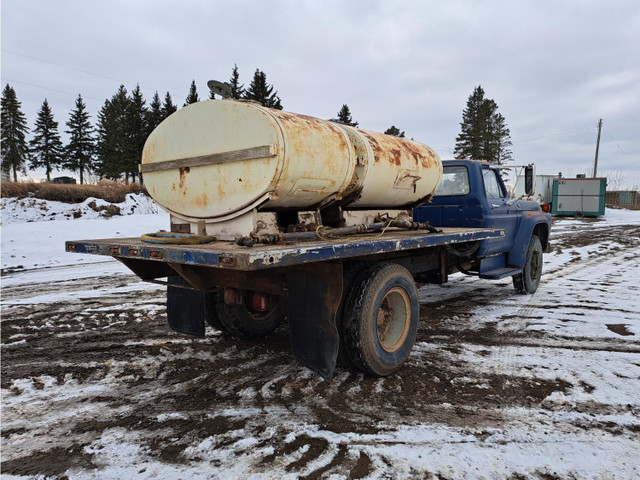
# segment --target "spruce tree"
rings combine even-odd
[[[183,107],[187,106],[187,105],[195,103],[199,101],[199,97],[197,93],[196,85],[195,80],[192,80],[189,91],[188,96],[187,96],[184,104]]]
[[[127,129],[130,99],[124,86],[122,84],[110,100],[106,100],[98,115],[97,133],[98,131],[96,171],[102,177],[117,180],[130,171],[129,158],[130,150],[129,134]]]
[[[63,166],[68,169],[79,174],[80,184],[84,184],[84,172],[89,173],[92,169],[92,162],[95,150],[95,140],[93,137],[94,129],[89,120],[90,116],[86,110],[86,106],[80,94],[78,95],[75,105],[75,109],[71,111],[69,119],[65,125],[69,128],[65,131],[69,136],[69,142],[65,148],[65,158],[63,162]]]
[[[256,69],[254,76],[250,84],[249,88],[245,91],[244,96],[245,99],[256,101],[266,107],[282,110],[281,100],[278,96],[276,90],[274,93],[274,87],[266,82],[266,74],[258,69]]]
[[[26,139],[26,135],[29,131],[25,115],[21,110],[21,104],[18,100],[14,89],[7,84],[2,92],[1,105],[1,139],[0,143],[1,147],[1,167],[3,172],[9,173],[13,173],[13,179],[17,182],[17,175],[18,171],[25,173],[25,163],[29,156],[29,150]]]
[[[510,131],[502,114],[496,113],[492,118],[492,129],[495,134],[493,139],[494,145],[494,149],[499,165],[513,160],[513,154],[511,149],[512,143],[510,137]]]
[[[162,105],[158,92],[156,91],[149,106],[147,113],[146,123],[147,129],[147,136],[160,124],[165,117],[163,112]]]
[[[461,124],[461,133],[457,136],[454,154],[459,158],[484,160],[496,164],[502,164],[512,159],[512,154],[509,148],[511,144],[510,133],[503,116],[497,112],[498,106],[494,100],[485,98],[485,93],[481,86],[477,86],[468,99],[466,107],[463,112],[463,120]]]
[[[340,110],[337,115],[337,118],[330,119],[330,121],[348,125],[356,128],[359,124],[357,121],[353,121],[351,113],[348,105],[344,104]]]
[[[51,181],[51,173],[53,169],[59,169],[62,162],[63,147],[58,130],[58,123],[54,119],[52,111],[48,103],[47,99],[45,99],[38,113],[33,132],[35,136],[29,141],[30,157],[29,167],[33,169],[42,167],[45,168],[47,181]]]
[[[237,64],[234,64],[234,67],[232,71],[232,75],[230,79],[231,91],[231,99],[241,99],[245,93],[244,84],[240,85],[239,82],[239,74]]]
[[[387,129],[384,133],[385,134],[398,137],[401,138],[405,138],[405,133],[404,131],[400,131],[398,128],[393,125],[391,127]]]
[[[177,106],[172,102],[172,98],[169,92],[166,92],[166,94],[164,98],[164,102],[162,107],[162,111],[165,119],[173,113],[177,111]]]
[[[127,170],[125,173],[125,178],[131,177],[132,181],[136,181],[136,178],[142,179],[137,166],[141,163],[142,152],[147,136],[148,128],[146,123],[148,112],[145,101],[138,84],[131,93],[131,97],[127,106],[127,122],[126,127],[128,140],[127,151]]]

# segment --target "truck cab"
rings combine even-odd
[[[527,255],[531,242],[539,241],[542,250],[547,250],[552,216],[542,211],[538,203],[510,197],[498,169],[486,162],[467,160],[445,160],[443,164],[443,175],[441,183],[431,202],[414,210],[414,220],[421,222],[427,221],[435,227],[464,227],[498,228],[504,230],[504,237],[484,240],[479,246],[469,267],[471,272],[488,279],[500,279],[508,276],[521,275],[527,261]]]

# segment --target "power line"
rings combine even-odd
[[[2,77],[2,83],[8,82],[13,83],[21,84],[29,86],[43,89],[51,91],[58,93],[72,96],[77,97],[78,93],[73,93],[55,89],[27,82],[20,81],[11,79],[6,77]],[[93,97],[83,96],[83,99],[89,99],[98,101],[102,101],[105,99],[100,99]]]
[[[609,133],[605,131],[605,136],[606,134],[609,138],[627,158],[630,162],[631,160],[631,158],[629,156],[621,147],[617,142],[617,141],[612,138],[611,135],[607,134]]]
[[[512,144],[526,143],[534,141],[551,139],[556,137],[578,133],[591,130],[596,127],[590,123],[588,124],[583,124],[568,128],[569,129],[558,130],[540,133],[518,138],[519,139],[512,140]],[[431,148],[447,148],[453,152],[453,148],[449,146],[440,146]]]
[[[69,66],[36,57],[28,55],[22,54],[9,50],[2,48],[2,52],[11,54],[17,56],[40,62],[52,65],[74,71],[93,76],[106,79],[117,82],[121,84],[130,83],[123,80],[108,76]],[[147,87],[140,85],[140,88],[152,91],[158,91],[158,89]]]
[[[547,132],[536,134],[531,135],[512,140],[512,143],[524,143],[533,141],[550,139],[555,137],[573,134],[591,130],[596,127],[590,124],[588,126],[584,125],[573,127],[567,129]]]

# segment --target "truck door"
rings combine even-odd
[[[499,228],[505,230],[505,237],[493,239],[485,243],[484,255],[507,252],[512,249],[514,239],[521,213],[519,202],[509,205],[506,189],[497,170],[493,169],[488,166],[483,166],[482,171],[482,175],[486,198],[486,204],[484,214],[485,222],[485,226],[489,228]]]
[[[443,165],[443,177],[439,188],[429,205],[414,209],[414,219],[419,222],[427,221],[436,227],[483,227],[481,208],[476,194],[471,195],[471,184],[468,167],[464,165]]]

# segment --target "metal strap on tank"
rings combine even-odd
[[[139,169],[140,173],[145,173],[169,170],[190,167],[194,167],[243,161],[257,159],[273,157],[277,155],[277,145],[273,144],[244,149],[199,156],[153,163],[147,163],[139,165]]]

